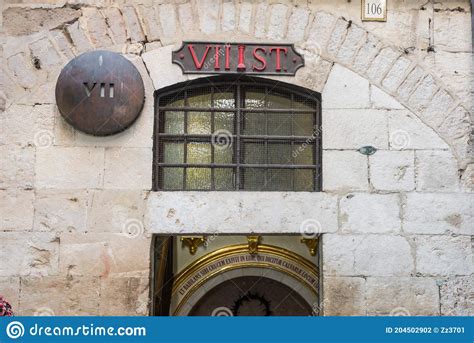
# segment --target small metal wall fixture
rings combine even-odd
[[[182,245],[188,247],[190,255],[194,255],[195,254],[199,246],[203,245],[207,239],[203,236],[184,236],[180,238]]]
[[[372,155],[378,150],[375,147],[371,146],[364,146],[357,150],[362,154],[365,155]]]
[[[307,247],[311,256],[315,256],[317,253],[319,241],[319,237],[315,238],[303,238],[301,239],[301,243],[304,243]]]
[[[261,237],[257,235],[250,235],[252,236],[247,236],[248,246],[248,250],[249,254],[257,254],[258,252],[258,247],[260,243]]]
[[[55,94],[58,107],[61,114],[66,121],[75,128],[88,134],[99,136],[111,135],[122,131],[129,127],[138,117],[144,104],[144,85],[140,73],[132,63],[120,54],[108,51],[99,50],[82,54],[70,61],[61,72],[57,81]]]

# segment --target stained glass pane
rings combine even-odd
[[[186,189],[193,190],[211,190],[211,168],[187,168],[186,173]]]
[[[168,142],[164,142],[163,145],[163,150],[164,162],[167,163],[183,163],[184,161],[184,144],[182,143]]]
[[[211,117],[210,113],[206,112],[188,112],[187,131],[188,134],[211,134]]]
[[[207,164],[211,163],[211,143],[188,143],[187,148],[187,163],[192,164]]]
[[[182,190],[183,188],[183,176],[184,168],[179,168],[166,167],[162,168],[162,179],[163,189],[168,190]]]
[[[184,132],[184,112],[180,112],[166,111],[164,115],[164,133],[181,134],[185,133]]]
[[[215,180],[215,189],[218,190],[233,190],[235,186],[234,185],[234,169],[232,168],[216,168],[214,172]]]

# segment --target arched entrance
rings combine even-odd
[[[295,290],[280,282],[270,278],[255,276],[242,276],[227,280],[218,285],[213,288],[194,305],[188,315],[193,316],[278,316],[293,315],[306,316],[312,314],[312,306]]]

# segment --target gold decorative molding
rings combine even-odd
[[[207,239],[203,236],[182,236],[180,239],[182,243],[182,246],[186,246],[189,248],[189,252],[192,256],[195,254],[199,246],[203,245]]]
[[[298,281],[313,293],[318,294],[316,286],[311,284],[299,274],[295,272],[267,262],[260,262],[258,258],[254,261],[248,261],[245,259],[241,262],[236,262],[231,265],[225,266],[221,268],[213,270],[207,275],[198,280],[194,285],[190,285],[186,292],[177,304],[173,314],[178,313],[183,305],[195,291],[211,279],[222,273],[235,269],[258,268],[272,269],[281,272]],[[187,283],[192,276],[216,261],[225,257],[229,258],[233,258],[247,254],[249,254],[249,249],[248,244],[239,244],[225,247],[206,254],[190,264],[179,273],[175,278],[172,288],[172,293],[174,297],[179,295],[178,290]],[[313,262],[291,251],[275,246],[259,244],[258,249],[258,254],[253,256],[259,256],[264,260],[268,256],[279,257],[296,264],[306,273],[319,281],[319,269]]]
[[[261,237],[257,235],[253,235],[251,236],[247,236],[248,244],[248,252],[251,254],[257,254],[258,252],[258,246],[260,242]]]
[[[309,249],[310,254],[311,256],[315,256],[317,253],[318,246],[319,242],[319,238],[311,238],[313,239],[306,238],[302,238],[300,243],[304,243]]]

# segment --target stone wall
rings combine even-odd
[[[446,1],[427,6],[426,1],[389,1],[388,23],[361,23],[359,2],[333,1],[221,1],[207,0],[163,2],[144,1],[34,1],[28,2],[8,1],[3,10],[0,119],[0,289],[19,314],[135,315],[148,313],[151,233],[250,232],[300,232],[302,224],[312,222],[323,235],[323,310],[326,315],[376,315],[409,313],[413,315],[473,315],[473,276],[474,168],[470,135],[472,127],[472,76],[470,10],[469,1]],[[275,78],[323,93],[323,193],[255,193],[150,193],[152,176],[153,91],[190,78],[170,63],[170,52],[185,39],[229,40],[236,40],[293,42],[306,59],[306,66],[293,77]],[[92,137],[74,130],[61,118],[55,105],[54,87],[61,68],[75,55],[98,48],[121,52],[137,66],[145,82],[146,100],[142,114],[130,129],[110,137]],[[367,144],[379,149],[374,155],[364,156],[356,150]],[[216,209],[216,216],[200,216],[203,207]],[[224,216],[232,225],[217,225]],[[217,207],[225,200],[229,207]]]

